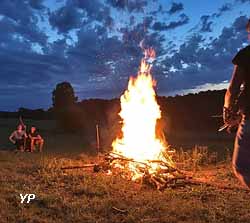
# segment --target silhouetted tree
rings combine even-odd
[[[76,103],[78,98],[76,97],[75,96],[73,88],[69,82],[63,82],[58,84],[57,84],[55,89],[53,90],[52,97],[53,105],[55,109],[56,110],[66,108],[71,106],[75,104]]]
[[[56,117],[59,122],[64,130],[69,131],[74,131],[81,127],[82,113],[78,107],[76,103],[77,102],[77,98],[74,93],[74,89],[73,88],[69,82],[63,82],[58,84],[57,84],[56,88],[53,90],[52,94],[52,98],[54,109],[56,113]]]

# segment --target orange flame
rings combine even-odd
[[[130,77],[128,88],[120,98],[121,106],[121,110],[119,114],[123,121],[122,132],[124,137],[115,139],[112,144],[113,152],[120,154],[139,162],[148,163],[149,160],[163,160],[162,153],[166,150],[163,144],[156,136],[156,120],[161,118],[161,113],[159,105],[157,104],[154,86],[157,84],[150,74],[151,66],[146,60],[155,56],[155,51],[151,48],[144,52],[145,57],[141,61],[140,69],[136,78]],[[140,177],[134,164],[130,163],[129,168],[132,173],[134,180]],[[151,173],[157,168],[157,164],[150,164]]]

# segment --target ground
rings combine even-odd
[[[93,173],[92,169],[61,170],[62,166],[78,165],[97,162],[95,154],[88,153],[88,148],[79,146],[80,137],[72,135],[63,136],[62,133],[54,133],[54,137],[49,138],[44,131],[48,144],[43,153],[28,153],[14,152],[6,141],[1,143],[5,146],[0,152],[0,222],[36,222],[40,223],[47,222],[116,222],[187,222],[245,222],[250,223],[250,206],[249,199],[250,191],[242,189],[231,170],[229,157],[215,161],[213,158],[211,162],[203,162],[204,158],[210,158],[208,154],[204,155],[195,148],[190,154],[188,162],[194,179],[201,179],[206,182],[199,185],[188,184],[180,188],[171,188],[159,191],[144,185],[128,181],[120,177],[103,173]],[[28,204],[21,204],[20,194],[27,194],[34,193],[37,197]],[[45,131],[48,126],[47,122],[36,123],[41,126]],[[0,130],[4,134],[3,129],[8,129],[5,123]],[[218,151],[224,148],[218,146]],[[68,145],[64,138],[68,138]],[[73,143],[69,143],[73,139]]]

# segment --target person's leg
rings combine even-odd
[[[34,152],[35,148],[35,141],[36,140],[32,139],[30,141],[30,151],[33,152]]]
[[[19,149],[20,151],[20,144],[19,140],[16,140],[15,144],[17,152]]]
[[[17,149],[21,151],[22,152],[24,152],[24,140],[22,139],[20,139],[16,141]]]
[[[41,139],[39,139],[39,150],[41,153],[43,148],[44,142],[44,141],[41,137]]]
[[[247,121],[243,119],[238,129],[237,134],[235,140],[234,150],[232,162],[233,170],[235,175],[243,185],[248,187],[249,189],[250,187],[250,120],[247,120]]]
[[[30,138],[27,138],[26,141],[26,150],[27,152],[31,152],[31,142]]]

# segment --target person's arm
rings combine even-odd
[[[15,131],[9,136],[9,140],[14,144],[15,144],[15,140],[13,140],[14,134],[15,136]]]
[[[32,141],[33,140],[39,139],[39,135],[33,136],[30,134],[29,133],[29,137]]]
[[[230,80],[230,84],[226,92],[225,97],[224,104],[224,108],[228,109],[232,109],[231,108],[238,96],[240,92],[240,88],[243,82],[243,80],[244,70],[238,66],[236,65],[235,64],[234,68],[231,81]]]
[[[28,138],[27,134],[28,133],[24,132],[24,137],[27,138]]]

